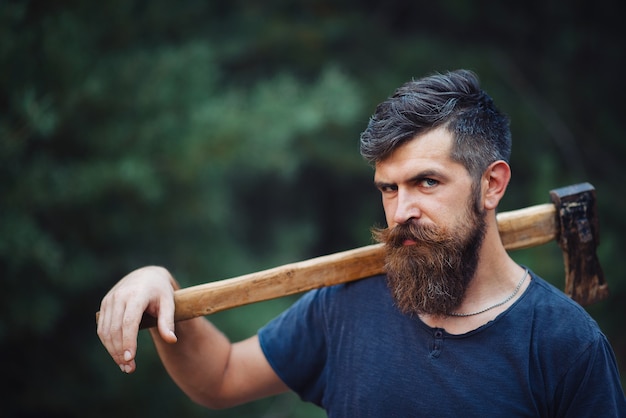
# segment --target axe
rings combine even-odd
[[[603,300],[608,296],[608,289],[596,251],[599,239],[595,189],[587,182],[549,191],[552,202],[497,214],[498,229],[504,246],[509,251],[537,246],[556,240],[562,250],[565,268],[565,293],[580,304],[584,306]],[[175,321],[181,321],[253,303],[299,293],[318,288],[357,280],[384,273],[385,252],[382,244],[374,244],[240,276],[181,289],[175,292]],[[144,328],[157,325],[155,318],[145,314],[139,327]]]

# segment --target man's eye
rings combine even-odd
[[[421,183],[423,187],[427,188],[431,188],[439,184],[440,183],[436,180],[428,178],[424,179],[423,179]]]
[[[394,192],[398,189],[397,188],[396,186],[388,185],[382,185],[384,186],[380,186],[379,188],[382,193],[389,193]]]

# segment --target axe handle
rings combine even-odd
[[[184,288],[175,292],[175,320],[180,321],[211,314],[228,309],[262,301],[299,293],[313,289],[348,282],[383,273],[384,261],[384,250],[381,244],[375,244],[281,266],[232,278]],[[543,204],[512,211],[500,213],[497,217],[498,227],[504,246],[508,250],[522,249],[547,243],[555,239],[557,234],[556,210],[554,204]],[[155,326],[154,318],[145,316],[141,324],[142,328]]]

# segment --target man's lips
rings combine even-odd
[[[408,246],[415,245],[416,243],[416,241],[411,239],[405,239],[402,244],[404,246]]]

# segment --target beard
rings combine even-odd
[[[463,300],[466,290],[476,271],[480,250],[486,231],[486,214],[468,206],[467,214],[451,230],[433,225],[422,225],[413,219],[406,223],[400,224],[393,228],[372,228],[374,240],[384,244],[386,252],[385,265],[388,285],[398,309],[403,313],[411,315],[427,314],[437,316],[446,316],[455,311]],[[406,240],[416,241],[415,245],[403,245]]]

